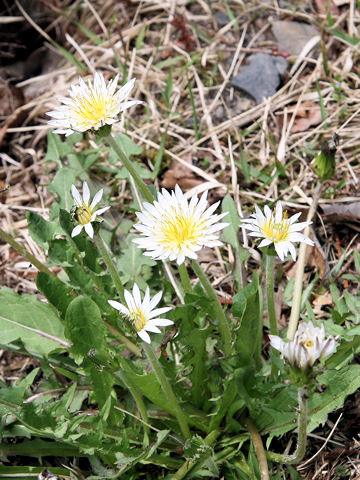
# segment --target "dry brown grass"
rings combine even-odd
[[[321,51],[294,59],[293,67],[276,95],[257,105],[230,87],[229,79],[244,65],[251,51],[269,51],[272,45],[271,19],[297,20],[320,26],[326,25],[326,15],[319,12],[311,2],[300,2],[301,6],[294,10],[290,2],[228,1],[235,18],[220,28],[215,21],[215,11],[225,12],[224,3],[199,0],[191,4],[184,0],[102,1],[89,0],[39,2],[34,10],[25,10],[25,2],[15,1],[17,7],[2,12],[1,23],[10,22],[15,26],[29,24],[42,38],[47,55],[41,61],[42,74],[19,80],[15,85],[24,94],[24,102],[3,119],[0,129],[2,147],[0,173],[1,187],[12,186],[1,194],[1,228],[10,233],[40,260],[43,254],[28,234],[25,210],[32,209],[46,217],[52,200],[45,187],[54,173],[54,165],[43,163],[48,127],[44,113],[56,106],[58,97],[66,95],[69,88],[83,72],[59,53],[53,41],[63,44],[87,70],[88,75],[99,69],[110,79],[119,71],[119,62],[127,70],[128,78],[137,77],[133,97],[143,99],[146,105],[123,115],[113,130],[125,132],[144,149],[143,162],[152,171],[163,134],[167,134],[161,169],[154,183],[160,188],[167,168],[174,171],[173,176],[188,192],[210,190],[213,198],[221,198],[227,191],[233,195],[241,216],[256,202],[273,202],[280,197],[288,209],[308,210],[316,180],[310,164],[321,142],[337,132],[340,137],[336,175],[320,200],[320,204],[348,206],[360,201],[359,194],[360,163],[358,159],[360,98],[359,73],[359,43],[352,45],[323,30],[322,38],[328,61],[328,75],[325,74]],[[321,216],[314,236],[319,247],[317,259],[328,273],[337,263],[345,249],[348,272],[353,268],[353,250],[359,250],[360,213],[350,218],[336,217],[336,223],[347,222],[347,227],[323,222]],[[357,439],[353,439],[351,454],[346,454],[351,438],[337,442],[345,452],[327,460],[323,452],[300,470],[306,479],[333,478],[334,465],[344,464],[351,471],[349,478],[360,478]],[[16,290],[35,292],[35,270],[24,267],[19,256],[7,245],[0,245],[2,282]],[[360,14],[353,0],[342,5],[335,20],[338,28],[351,37],[358,35]],[[305,101],[312,108],[319,107],[321,95],[327,118],[303,131],[293,131]],[[215,258],[203,260],[218,266],[212,272],[217,286],[229,278],[218,253]],[[188,84],[192,87],[199,126],[199,137],[192,124],[193,115]],[[259,173],[247,182],[241,167],[241,154],[247,165]],[[173,84],[168,109],[163,98],[171,68]],[[85,35],[74,21],[95,34],[102,42],[99,46]],[[175,15],[185,17],[184,32],[172,24]],[[341,96],[333,94],[336,81],[341,85]],[[144,41],[136,47],[136,41],[145,28]],[[38,21],[42,15],[48,19],[46,26]],[[193,25],[209,38],[205,41]],[[286,175],[277,175],[280,164]],[[112,180],[105,176],[99,180],[105,183]],[[315,439],[319,448],[325,439]],[[333,449],[330,440],[325,450]],[[346,184],[336,188],[343,178]],[[126,190],[124,181],[118,189]],[[264,186],[264,178],[270,179]]]

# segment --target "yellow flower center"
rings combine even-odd
[[[192,217],[188,217],[180,214],[175,214],[168,217],[162,222],[161,229],[161,236],[160,243],[169,247],[171,246],[180,249],[186,243],[194,244],[200,235],[199,234],[199,226],[201,229],[201,224],[196,224]]]
[[[77,99],[77,105],[74,111],[74,113],[78,116],[87,124],[91,125],[96,124],[103,120],[107,117],[109,110],[113,107],[115,102],[113,97],[109,97],[102,95],[96,94],[93,90],[90,95],[85,97],[81,97]]]
[[[143,329],[147,322],[146,323],[146,319],[142,311],[138,308],[137,309],[130,312],[130,315],[131,319],[134,323],[135,328],[137,332],[141,331]]]
[[[266,221],[261,230],[264,235],[268,238],[275,243],[280,242],[286,240],[289,232],[290,225],[289,221],[285,218],[281,222],[275,223],[273,219]]]
[[[312,348],[314,345],[314,341],[310,339],[306,340],[303,340],[301,343],[307,348]]]
[[[91,220],[93,212],[92,211],[89,206],[84,203],[83,202],[82,206],[77,208],[76,211],[76,217],[79,223],[82,225],[88,224]]]

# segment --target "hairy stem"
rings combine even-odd
[[[105,139],[107,142],[115,152],[119,158],[122,163],[131,175],[133,178],[137,186],[146,200],[151,203],[154,201],[154,197],[147,186],[138,174],[135,168],[132,163],[127,156],[120,147],[112,135],[108,135]]]
[[[261,437],[258,432],[255,426],[249,418],[247,418],[244,423],[250,434],[255,450],[256,455],[258,460],[261,478],[261,480],[270,480],[269,472],[268,467],[266,456]]]
[[[275,309],[274,274],[274,256],[268,255],[266,253],[265,258],[266,282],[267,307],[268,311],[268,315],[270,327],[270,332],[273,336],[278,334],[277,321]]]
[[[307,391],[306,387],[298,387],[298,437],[296,450],[293,455],[278,454],[271,452],[266,453],[267,457],[271,460],[279,463],[290,464],[297,464],[303,459],[306,450],[307,430],[308,415],[307,414]]]
[[[121,281],[120,277],[113,262],[109,253],[106,245],[98,232],[95,236],[95,242],[106,265],[114,283],[117,291],[121,300],[124,301],[124,288]]]
[[[130,351],[134,354],[139,357],[143,356],[142,355],[141,349],[138,347],[126,337],[119,332],[115,327],[108,322],[104,321],[105,324],[110,333],[114,336]]]
[[[191,293],[192,289],[189,275],[186,267],[184,263],[180,265],[179,264],[178,268],[180,275],[182,283],[185,293]]]
[[[296,271],[292,306],[287,334],[287,338],[291,341],[293,340],[296,332],[300,315],[301,300],[303,288],[303,279],[307,246],[307,243],[300,243],[298,258],[296,264]],[[315,214],[321,194],[322,183],[318,182],[313,195],[313,200],[308,213],[307,221],[311,221]],[[303,233],[308,236],[310,231],[310,227],[306,227]]]
[[[9,234],[4,231],[0,228],[0,239],[12,246],[18,253],[33,265],[40,271],[50,275],[56,278],[56,275],[44,265],[34,256],[29,252]]]
[[[179,404],[177,399],[175,395],[159,361],[151,345],[143,342],[143,347],[146,355],[158,380],[167,399],[169,403],[172,407],[183,435],[186,440],[191,437],[189,428],[186,417],[182,409]]]
[[[191,260],[191,264],[202,285],[204,290],[212,301],[215,312],[219,320],[219,329],[223,340],[225,356],[230,356],[232,352],[231,341],[231,333],[228,321],[224,311],[216,293],[211,284],[206,274],[202,270],[199,264],[195,260]]]

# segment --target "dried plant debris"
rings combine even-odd
[[[335,302],[342,302],[347,289],[357,290],[355,260],[359,247],[360,196],[359,129],[360,93],[359,80],[359,9],[355,2],[343,0],[304,2],[263,2],[162,2],[155,0],[124,2],[91,0],[84,2],[3,2],[1,13],[0,122],[0,197],[1,207],[0,228],[11,235],[34,256],[43,259],[41,250],[29,235],[26,212],[34,212],[49,220],[53,198],[44,185],[51,183],[60,168],[68,167],[75,157],[66,157],[66,143],[56,144],[63,149],[58,156],[49,153],[45,112],[53,109],[59,97],[64,97],[72,84],[77,84],[79,76],[86,80],[98,70],[108,79],[120,74],[120,84],[136,76],[134,97],[145,102],[146,108],[139,108],[132,114],[125,113],[114,129],[115,134],[125,134],[145,152],[157,152],[153,156],[134,151],[132,158],[146,182],[160,188],[173,189],[177,183],[185,192],[210,190],[211,201],[222,199],[228,192],[234,199],[237,211],[247,217],[256,202],[262,206],[280,198],[289,212],[303,211],[305,219],[317,180],[311,164],[322,142],[337,132],[340,139],[337,151],[335,175],[322,192],[317,216],[313,225],[315,246],[307,252],[305,276],[309,285],[316,276],[326,285],[330,277],[335,286],[331,296],[320,291],[308,298],[318,318],[328,319]],[[326,425],[315,432],[308,449],[308,459],[320,450],[339,415],[344,414],[340,424],[318,456],[298,470],[303,478],[358,478],[359,446],[357,435],[357,398],[350,397],[347,407],[332,416]],[[89,134],[74,140],[74,146],[81,154],[81,175],[112,194],[111,220],[113,229],[124,211],[133,212],[131,184]],[[39,293],[36,284],[36,270],[11,247],[3,242],[0,246],[0,282],[20,293]],[[234,275],[238,270],[227,271],[216,250],[203,249],[200,256],[223,301],[231,301],[234,291]],[[20,377],[27,366],[27,356],[1,354],[1,376],[5,382]],[[256,70],[240,88],[256,100],[245,98],[234,83],[252,64]],[[255,248],[249,248],[248,264],[254,271],[259,268],[259,255]],[[295,273],[292,261],[282,267],[290,283]],[[283,305],[281,315],[285,326],[289,315],[289,305]],[[233,245],[226,246],[229,265],[233,265]],[[286,434],[280,445],[285,448]]]

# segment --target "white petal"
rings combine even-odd
[[[122,102],[119,106],[119,112],[125,111],[127,109],[133,106],[134,105],[141,104],[145,103],[144,102],[136,100],[132,100],[130,101]]]
[[[284,342],[279,336],[273,335],[269,335],[270,342],[272,347],[276,349],[281,352],[283,351],[283,346]]]
[[[144,330],[154,333],[161,333],[161,330],[153,323],[148,322],[144,328]]]
[[[288,242],[287,247],[290,252],[291,255],[294,262],[296,261],[296,250],[294,246],[291,242]]]
[[[287,246],[284,245],[284,241],[283,243],[276,243],[274,244],[276,252],[281,260],[284,261],[284,258],[287,252]]]
[[[280,201],[278,202],[277,202],[275,210],[275,223],[281,223],[283,219],[283,211],[282,206]]]
[[[141,307],[142,303],[141,297],[140,290],[137,284],[135,283],[134,282],[133,289],[133,297],[136,305],[139,309]]]
[[[150,324],[152,324],[152,321],[154,325],[161,326],[166,326],[173,325],[174,323],[174,322],[168,319],[163,319],[157,318],[159,319],[151,320],[147,323]]]
[[[161,307],[163,308],[159,308],[152,311],[147,315],[147,317],[149,320],[165,313],[173,309],[171,308],[173,307]]]
[[[82,199],[80,194],[77,188],[73,185],[71,185],[71,189],[72,195],[74,199],[78,206],[82,206]]]
[[[91,239],[93,238],[94,232],[93,227],[91,223],[88,223],[84,225],[84,228],[87,234],[88,234]]]
[[[149,344],[151,343],[151,340],[149,335],[144,329],[138,332],[137,331],[138,336],[145,342]]]
[[[149,310],[153,310],[160,301],[162,296],[162,292],[163,291],[159,292],[153,297],[149,303],[149,307],[148,305]]]
[[[258,246],[259,246],[259,248],[267,246],[273,243],[272,241],[266,238],[262,240]]]
[[[90,207],[91,211],[101,200],[103,193],[103,189],[100,189],[95,195],[91,203]]]
[[[129,311],[125,306],[120,303],[116,301],[110,300],[108,300],[108,302],[111,306],[119,311],[125,315],[129,316]]]
[[[79,235],[83,227],[83,225],[77,225],[77,227],[76,225],[72,231],[71,236],[71,237],[75,237],[75,236]]]
[[[127,82],[117,93],[116,96],[118,101],[121,101],[128,97],[128,96],[133,88],[136,80],[137,79],[133,78]]]
[[[98,210],[96,210],[96,213],[95,211],[96,216],[100,215],[111,208],[110,206],[106,206],[108,207],[104,207]]]
[[[136,307],[135,302],[132,295],[129,291],[125,289],[124,291],[124,295],[126,303],[130,311],[135,310]]]
[[[89,188],[87,182],[84,181],[83,184],[83,199],[85,204],[89,206],[90,194]]]

